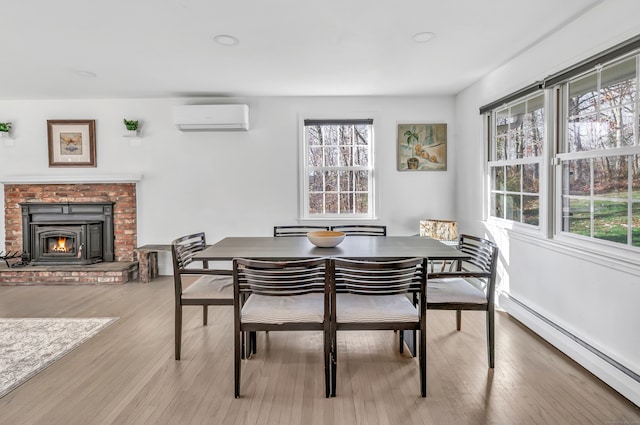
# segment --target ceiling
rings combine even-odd
[[[96,2],[84,0],[4,1],[0,29],[0,99],[103,98],[211,96],[440,95],[455,94],[519,53],[535,44],[604,0],[448,0],[313,0],[113,0]],[[236,46],[221,46],[212,39],[219,34],[232,35],[240,41]],[[417,43],[411,37],[420,32],[432,32],[436,34],[429,42]]]

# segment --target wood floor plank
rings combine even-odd
[[[236,424],[241,425],[292,424],[327,425],[352,424],[454,425],[467,424],[579,424],[640,423],[640,409],[504,313],[497,314],[496,368],[492,371],[487,368],[484,314],[464,312],[462,332],[455,332],[455,313],[443,311],[429,311],[427,342],[427,398],[420,397],[418,360],[397,352],[397,335],[392,332],[339,332],[337,398],[324,398],[324,371],[321,332],[274,332],[258,334],[258,354],[242,363],[242,398],[233,397],[233,312],[229,306],[209,307],[209,326],[202,327],[201,308],[185,308],[182,361],[173,360],[173,291],[171,278],[163,277],[148,284],[130,283],[119,286],[46,286],[0,287],[0,314],[4,317],[120,317],[116,322],[0,400],[0,424],[101,424]]]

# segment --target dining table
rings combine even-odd
[[[227,237],[197,253],[193,259],[210,261],[231,260],[238,258],[246,258],[262,260],[289,260],[319,258],[332,258],[337,257],[366,260],[383,260],[414,257],[427,258],[431,260],[452,260],[468,258],[468,255],[458,250],[454,247],[428,237],[408,236],[346,236],[342,242],[336,247],[316,247],[305,236],[285,237]]]
[[[363,260],[386,260],[415,257],[426,258],[430,261],[450,261],[469,258],[468,254],[457,249],[453,246],[428,237],[410,236],[347,236],[337,247],[318,247],[312,244],[306,236],[276,237],[271,236],[265,237],[226,237],[194,255],[194,260],[211,261],[233,260],[235,258],[244,258],[262,260],[281,261],[316,258],[332,258],[336,257]],[[404,341],[414,356],[415,354],[414,332],[404,331]]]

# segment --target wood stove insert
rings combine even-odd
[[[114,261],[113,202],[97,202],[95,203],[20,203],[22,210],[23,249],[22,262],[34,265],[50,265],[91,264],[103,261]]]

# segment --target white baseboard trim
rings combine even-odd
[[[575,361],[637,406],[640,406],[640,377],[634,372],[607,356],[590,345],[559,326],[516,299],[510,297],[506,294],[501,294],[499,303],[501,308],[541,337]]]

